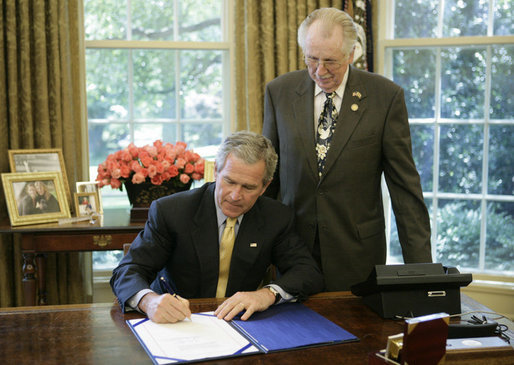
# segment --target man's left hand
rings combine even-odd
[[[247,320],[255,312],[264,311],[275,302],[275,295],[267,288],[263,288],[256,291],[250,292],[238,292],[226,300],[218,307],[214,313],[218,318],[228,321],[232,319],[242,311],[245,311],[240,320]]]

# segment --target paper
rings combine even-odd
[[[259,349],[231,327],[226,321],[218,319],[210,312],[192,314],[191,320],[186,320],[176,323],[159,324],[146,319],[127,320],[127,322],[155,364],[164,364],[222,357],[234,356],[259,352]]]

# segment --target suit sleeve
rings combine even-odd
[[[296,232],[294,222],[294,214],[289,209],[280,211],[281,218],[277,217],[275,221],[285,220],[286,225],[282,235],[278,237],[274,245],[272,257],[272,262],[281,274],[274,283],[279,286],[288,293],[298,298],[299,301],[304,300],[310,295],[314,294],[323,290],[324,286],[323,276],[304,242],[300,238]]]
[[[422,195],[420,180],[412,155],[411,138],[403,90],[399,87],[394,96],[386,118],[383,140],[384,166],[384,174],[390,194],[395,217],[404,260],[404,263],[432,262],[431,253],[429,216]]]
[[[151,205],[148,216],[148,220],[143,231],[139,233],[132,243],[130,251],[124,256],[117,267],[113,270],[113,274],[110,281],[112,289],[118,300],[123,311],[125,312],[128,300],[141,290],[150,288],[150,285],[171,254],[171,245],[165,242],[170,242],[170,238],[165,238],[159,229],[164,227],[164,221],[158,217],[163,217],[157,211],[158,205],[154,201]]]

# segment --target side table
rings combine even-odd
[[[123,250],[123,243],[130,243],[144,227],[144,222],[129,222],[130,217],[128,209],[114,210],[105,213],[92,224],[87,221],[63,224],[53,223],[12,227],[8,220],[0,222],[0,233],[21,234],[21,246],[23,258],[23,278],[24,306],[44,305],[47,303],[45,277],[45,253],[84,251]],[[36,292],[39,294],[36,302]]]

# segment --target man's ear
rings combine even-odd
[[[350,54],[348,58],[348,64],[352,64],[354,59],[355,47]]]
[[[272,181],[272,179],[270,179],[270,181],[264,186],[260,195],[263,195],[267,188],[270,184]]]

